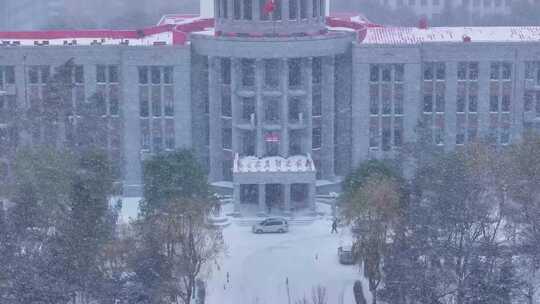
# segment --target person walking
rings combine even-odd
[[[332,234],[334,233],[338,233],[337,228],[337,219],[334,219],[332,223],[332,228],[331,232]]]

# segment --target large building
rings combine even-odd
[[[483,138],[490,144],[501,147],[520,140],[526,129],[540,129],[540,27],[399,28],[375,25],[360,17],[347,15],[328,16],[324,0],[217,0],[209,9],[215,17],[175,15],[164,16],[156,27],[126,31],[93,30],[79,31],[0,32],[0,158],[8,165],[17,148],[25,145],[44,144],[60,146],[69,144],[85,126],[81,112],[89,99],[97,97],[97,123],[103,128],[98,143],[108,151],[125,196],[141,195],[142,161],[150,155],[180,148],[192,148],[207,169],[212,185],[232,193],[239,212],[287,212],[314,208],[315,193],[326,191],[339,184],[352,167],[369,158],[398,158],[404,144],[431,145],[449,151]],[[70,69],[71,85],[63,97],[65,110],[51,121],[48,100],[53,70],[72,58],[74,64]]]

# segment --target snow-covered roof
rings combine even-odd
[[[188,24],[205,19],[200,16],[196,14],[168,14],[163,16],[160,20],[157,25],[159,26],[166,25],[183,25]]]
[[[525,27],[520,27],[514,26],[512,27],[433,27],[424,29],[413,27],[372,27],[368,28],[365,37],[362,41],[362,44],[391,44],[395,45],[406,44],[436,43],[453,42],[457,43],[468,42],[540,42],[540,27],[533,26]]]
[[[235,173],[256,173],[265,172],[269,173],[286,172],[315,172],[315,165],[309,153],[307,156],[301,155],[291,156],[287,158],[277,156],[260,158],[254,157],[240,157],[236,154],[233,171]]]
[[[189,34],[192,32],[203,31],[213,27],[214,23],[213,19],[206,19],[191,15],[167,15],[162,18],[157,26],[133,30],[64,30],[36,31],[16,31],[0,32],[0,46],[62,46],[107,45],[128,45],[139,46],[184,45],[189,42]]]

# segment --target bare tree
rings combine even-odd
[[[159,297],[174,303],[191,304],[193,297],[197,279],[204,265],[214,262],[223,250],[224,246],[220,230],[209,225],[205,221],[212,205],[207,202],[194,199],[180,198],[170,202],[162,209],[152,215],[144,225],[146,229],[152,230],[157,229],[153,234],[159,238],[160,247],[166,264],[169,268],[165,276],[166,280],[162,280],[160,284],[164,292]]]

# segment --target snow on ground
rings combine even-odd
[[[217,265],[212,265],[211,270],[204,274],[207,281],[207,304],[283,304],[294,303],[305,296],[310,301],[312,288],[320,285],[327,288],[328,304],[354,304],[352,288],[355,280],[362,280],[365,293],[368,286],[361,273],[358,266],[344,265],[338,263],[337,248],[342,245],[351,244],[352,239],[349,228],[340,228],[338,234],[331,234],[331,207],[325,204],[318,204],[318,210],[326,215],[315,219],[309,224],[291,224],[289,234],[252,234],[251,227],[241,224],[256,218],[231,219],[232,224],[223,230],[223,237],[228,248],[224,256]],[[122,198],[123,206],[120,219],[125,222],[137,217],[139,198]],[[231,203],[223,207],[224,213],[233,207]],[[287,294],[287,279],[289,283],[290,303]],[[367,299],[369,303],[371,299],[369,293]],[[227,284],[227,272],[230,279]]]
[[[337,247],[351,243],[351,236],[348,229],[341,229],[340,234],[331,234],[331,220],[328,216],[316,220],[310,225],[291,225],[289,234],[252,234],[250,226],[241,226],[235,223],[224,229],[223,233],[228,249],[226,255],[218,267],[214,267],[213,272],[209,275],[207,289],[207,304],[283,304],[292,303],[305,296],[310,300],[312,288],[319,285],[327,288],[329,304],[354,304],[352,289],[355,280],[363,279],[358,266],[348,266],[339,264],[337,254]],[[286,282],[288,278],[291,301],[288,301]],[[227,284],[227,272],[231,280]],[[343,296],[343,303],[339,300]]]

